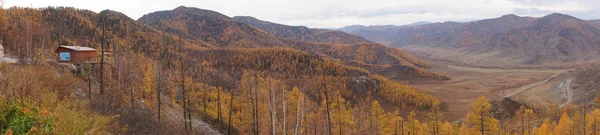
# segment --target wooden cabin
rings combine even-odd
[[[76,46],[59,46],[55,51],[55,53],[57,57],[57,61],[59,62],[76,63],[89,61],[93,61],[97,60],[98,56],[97,50],[93,48],[88,47]]]

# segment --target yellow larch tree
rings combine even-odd
[[[146,95],[149,95],[149,98],[151,98],[153,94],[151,94],[154,89],[155,89],[154,80],[154,74],[153,65],[148,63],[147,68],[144,74],[143,84],[144,82],[142,94],[143,98],[146,98]]]
[[[551,131],[553,130],[550,129],[551,123],[549,119],[547,119],[545,120],[544,121],[536,131],[536,135],[551,135],[552,133]]]
[[[600,110],[596,109],[595,109],[587,115],[586,120],[586,126],[587,131],[586,134],[591,135],[595,135],[600,134]]]
[[[371,112],[373,128],[373,134],[381,134],[384,129],[386,125],[385,119],[386,119],[384,110],[383,109],[377,100],[374,100],[371,107]]]
[[[472,108],[471,112],[467,114],[466,121],[470,129],[471,134],[487,135],[491,135],[498,134],[500,130],[499,127],[499,122],[497,119],[493,118],[493,115],[490,110],[491,110],[491,105],[487,100],[485,97],[481,96],[476,101],[472,103]]]
[[[554,134],[561,135],[573,135],[574,133],[572,129],[573,122],[572,121],[566,112],[563,112],[563,113],[558,124],[554,130]]]

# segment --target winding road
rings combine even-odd
[[[543,81],[538,82],[530,84],[523,86],[518,90],[512,93],[507,94],[503,97],[505,98],[508,98],[513,96],[522,92],[530,89],[534,87],[545,83],[549,81],[557,76],[561,74],[562,73],[557,73],[555,74]]]
[[[567,105],[570,104],[573,98],[573,91],[570,86],[571,83],[573,79],[568,79],[568,80],[563,82],[559,85],[556,87],[564,91],[564,96],[566,99],[565,103],[564,103],[560,105],[559,104],[559,108],[562,108]]]

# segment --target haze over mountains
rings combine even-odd
[[[429,58],[447,60],[470,65],[491,66],[501,66],[518,65],[551,66],[569,64],[582,63],[599,58],[599,40],[598,20],[585,21],[568,15],[556,13],[539,18],[523,17],[510,14],[495,18],[463,23],[453,22],[436,23],[417,26],[390,26],[368,27],[361,29],[357,29],[351,32],[372,41],[404,49]]]

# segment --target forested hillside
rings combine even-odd
[[[419,60],[398,50],[382,50],[363,48],[359,45],[340,45],[312,44],[282,39],[247,25],[233,21],[234,27],[241,28],[230,30],[235,33],[247,28],[263,36],[278,40],[269,43],[282,43],[276,47],[263,46],[259,41],[244,42],[245,45],[224,47],[223,44],[260,39],[255,37],[244,40],[214,40],[208,37],[191,38],[139,23],[120,13],[108,10],[97,13],[82,9],[55,7],[36,9],[14,7],[1,11],[2,43],[11,55],[20,60],[17,64],[5,64],[2,69],[7,70],[23,66],[55,72],[45,76],[67,76],[79,83],[63,82],[74,87],[62,87],[48,90],[62,95],[57,99],[61,102],[82,104],[79,110],[96,114],[107,122],[98,128],[82,128],[78,131],[69,131],[57,125],[43,125],[53,129],[43,133],[103,133],[126,134],[163,133],[211,134],[215,131],[222,133],[284,133],[313,131],[321,134],[334,131],[329,129],[354,126],[355,121],[368,121],[370,112],[365,109],[373,102],[379,102],[387,111],[396,110],[408,113],[411,109],[420,112],[444,106],[438,99],[426,93],[369,72],[364,68],[349,66],[339,60],[364,64],[401,64],[413,67],[427,67],[426,63],[414,63]],[[45,105],[35,104],[29,105],[25,101],[38,103],[42,93],[26,92],[32,90],[24,81],[15,81],[11,70],[0,76],[8,86],[2,96],[7,98],[3,105],[14,106],[18,109],[29,106],[44,109]],[[108,52],[104,59],[91,63],[65,64],[55,62],[54,49],[59,45],[79,45],[93,47]],[[365,57],[375,53],[370,51],[380,51],[396,55],[386,57],[392,61]],[[22,126],[18,133],[33,133],[33,128],[42,128],[34,125]],[[297,49],[305,45],[312,45],[346,51],[319,50],[314,48]],[[17,133],[15,125],[3,126],[2,133]],[[348,117],[345,124],[333,124],[334,119],[341,120],[341,116]],[[41,80],[29,79],[34,83],[41,83],[45,86],[59,82],[45,82]],[[367,132],[367,125],[358,125],[365,127],[360,130],[343,132]],[[13,121],[13,115],[3,115],[7,122]],[[244,38],[249,36],[234,33],[224,37],[236,36]],[[61,116],[55,119],[68,119],[72,116]],[[350,55],[367,50],[367,54]],[[396,58],[401,56],[412,59],[407,60]],[[209,30],[202,30],[198,32],[212,32]],[[38,73],[31,70],[23,72]]]
[[[407,75],[420,78],[445,79],[450,79],[447,76],[431,72],[423,68],[429,67],[429,64],[401,50],[397,49],[389,48],[385,46],[369,42],[355,42],[354,38],[360,38],[352,35],[343,34],[344,39],[339,40],[348,40],[348,44],[331,44],[327,42],[330,40],[336,40],[337,36],[325,36],[329,39],[318,40],[312,39],[299,38],[299,36],[315,36],[315,33],[296,33],[286,31],[291,26],[276,25],[281,27],[263,30],[243,23],[216,12],[195,8],[182,6],[172,10],[164,11],[160,11],[144,15],[138,21],[161,30],[192,40],[202,39],[221,47],[270,47],[274,46],[294,48],[315,55],[328,58],[340,60],[345,63],[352,62],[362,63],[354,65],[367,69],[378,74],[380,71],[373,69],[371,65],[382,67],[403,67],[407,70],[398,70],[394,68],[386,68],[387,71],[394,71],[397,76]],[[274,35],[292,35],[279,37]],[[396,79],[408,79],[406,78],[393,78]],[[311,29],[306,30],[315,31]]]

